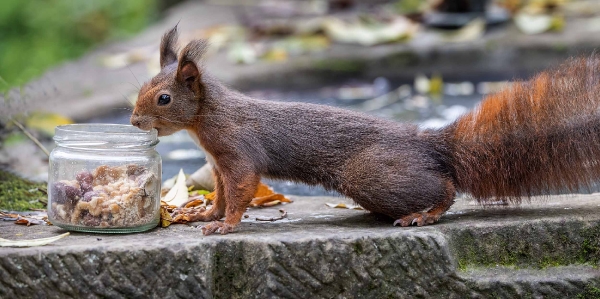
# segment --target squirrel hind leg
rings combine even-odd
[[[446,186],[446,194],[444,198],[431,208],[425,212],[412,213],[408,215],[402,217],[394,221],[393,225],[395,226],[399,225],[403,227],[414,225],[420,226],[432,224],[438,221],[441,217],[451,206],[454,202],[455,194],[455,188],[452,182],[447,181]]]

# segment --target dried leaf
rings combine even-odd
[[[13,221],[17,220],[20,216],[19,214],[10,213],[2,212],[0,210],[0,219],[6,221]]]
[[[55,127],[61,125],[73,124],[72,120],[66,117],[53,113],[34,113],[26,120],[25,125],[28,128],[40,131],[50,136],[54,136]]]
[[[260,206],[264,207],[269,207],[277,205],[281,203],[281,201],[279,200],[273,200],[275,201],[270,201],[265,203]]]
[[[251,207],[264,206],[262,207],[272,206],[283,202],[288,203],[293,202],[283,195],[276,193],[268,186],[262,183],[260,183],[255,194],[254,198],[249,205]],[[213,201],[216,194],[214,191],[205,195],[204,198],[207,201]]]
[[[205,195],[205,200],[208,201],[213,201],[216,195],[216,192],[212,192],[210,193]]]
[[[405,17],[398,16],[388,23],[379,23],[375,24],[366,22],[358,22],[348,23],[336,18],[328,18],[323,23],[324,30],[331,39],[337,42],[359,44],[365,46],[370,46],[378,44],[394,42],[409,38],[414,35],[418,28],[417,24],[413,23]]]
[[[191,208],[199,206],[202,206],[204,203],[205,202],[201,199],[194,199],[185,204],[185,208]]]
[[[456,30],[452,33],[445,35],[445,40],[448,42],[465,42],[475,40],[479,38],[484,34],[485,28],[485,21],[480,18],[476,18],[468,23],[460,29]]]
[[[46,238],[35,239],[27,240],[9,240],[0,238],[0,247],[27,247],[40,246],[48,244],[58,240],[71,234],[68,232],[57,236]]]
[[[263,207],[272,206],[284,202],[288,203],[293,202],[284,196],[284,195],[276,193],[268,186],[262,183],[260,183],[255,193],[254,198],[250,203],[250,207],[265,206]]]
[[[166,205],[162,205],[162,201],[161,203],[160,212],[160,226],[164,228],[164,227],[168,227],[173,221],[173,220],[169,211],[168,213],[167,207]]]
[[[272,188],[263,183],[259,183],[259,185],[254,195],[254,198],[267,196],[275,194],[275,193]]]
[[[15,224],[30,226],[31,225],[42,225],[47,223],[44,220],[27,217],[20,216],[15,220]]]
[[[175,209],[179,208],[178,206],[172,205],[169,204],[164,201],[161,200],[161,207],[164,207],[168,212],[172,212]]]
[[[162,200],[166,201],[169,205],[173,205],[179,207],[189,201],[188,189],[186,185],[186,181],[185,174],[181,168],[175,184],[171,189],[165,196]]]
[[[283,202],[283,200],[287,200],[286,199],[283,195],[279,194],[273,194],[273,195],[255,198],[251,201],[250,206],[250,207],[265,206],[270,206]],[[291,201],[287,201],[285,202],[289,202]]]
[[[191,217],[195,214],[200,213],[206,210],[206,204],[214,200],[216,193],[203,190],[198,190],[194,191],[190,191],[189,194],[196,194],[189,197],[189,201],[183,204],[183,206],[171,206],[169,202],[161,201],[161,226],[166,227],[174,223],[186,223],[191,221]],[[256,206],[267,207],[277,205],[283,203],[293,202],[281,194],[276,193],[268,186],[262,183],[260,183],[255,193],[255,197],[250,204],[251,207],[258,207]],[[177,214],[174,216],[168,213],[176,210]],[[274,220],[262,220],[265,221],[274,221],[280,219],[278,218]],[[174,187],[177,186],[178,182]]]
[[[515,24],[523,33],[531,35],[545,32],[551,29],[553,20],[552,16],[543,14],[538,14],[518,13],[514,18]]]
[[[30,222],[27,219],[23,218],[19,218],[15,220],[15,224],[18,224],[25,225],[29,226]]]
[[[335,204],[331,203],[326,203],[327,206],[331,208],[335,208],[350,209],[360,210],[364,210],[361,206],[342,203]]]

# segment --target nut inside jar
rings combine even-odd
[[[62,180],[54,183],[51,187],[51,206],[52,218],[67,224],[106,228],[115,227],[132,227],[151,222],[157,216],[157,179],[156,175],[144,167],[133,164],[114,166],[102,165],[91,171],[83,170],[76,175],[74,180]]]

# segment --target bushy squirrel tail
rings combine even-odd
[[[478,200],[484,202],[491,199],[503,199],[517,203],[524,197],[566,191],[574,192],[589,187],[591,183],[600,179],[600,56],[595,54],[584,58],[571,59],[557,68],[537,75],[529,81],[513,83],[503,91],[489,96],[475,109],[444,129],[443,133],[448,139],[448,149],[457,190],[471,194]]]

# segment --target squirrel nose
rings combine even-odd
[[[141,123],[141,121],[139,119],[139,115],[138,115],[134,113],[134,115],[133,113],[130,119],[131,124],[137,127],[139,127]]]

